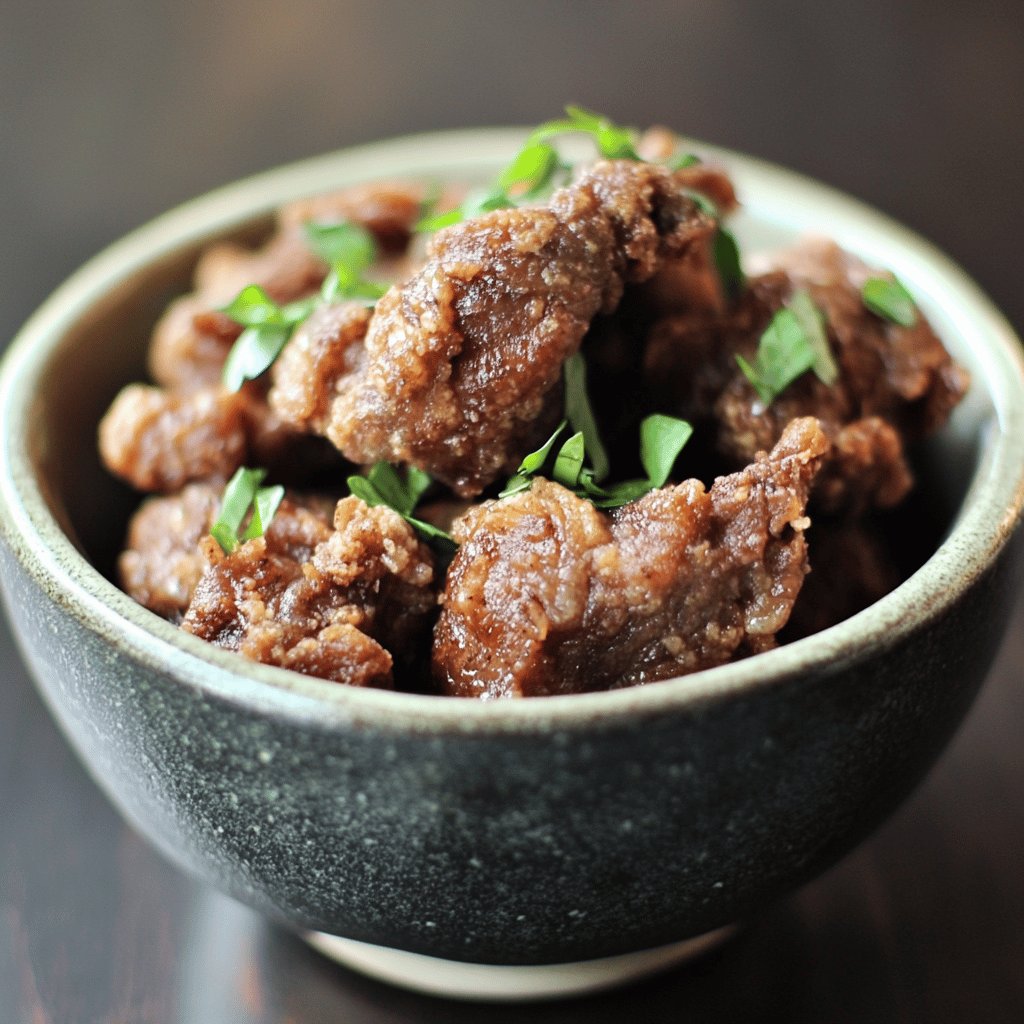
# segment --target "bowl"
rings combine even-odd
[[[95,453],[96,424],[120,385],[143,376],[147,334],[168,299],[184,291],[199,250],[215,238],[256,239],[267,232],[271,210],[288,200],[382,175],[487,180],[515,153],[522,131],[486,130],[411,137],[335,154],[264,174],[201,198],[140,229],[93,260],[52,296],[11,345],[0,378],[0,557],[3,589],[18,642],[42,695],[93,777],[132,824],[177,864],[278,921],[309,932],[319,946],[371,973],[450,994],[535,996],[609,984],[692,953],[762,906],[825,869],[876,827],[924,775],[963,718],[997,649],[1019,581],[1019,524],[1024,503],[1024,368],[1013,331],[965,274],[921,238],[846,196],[779,168],[705,145],[698,150],[731,170],[744,205],[733,226],[744,248],[773,246],[822,228],[866,261],[895,270],[974,382],[948,426],[918,454],[929,497],[919,508],[941,543],[899,588],[848,621],[763,655],[678,679],[615,692],[491,703],[349,688],[243,660],[176,629],[129,599],[108,578],[132,497],[102,471]]]

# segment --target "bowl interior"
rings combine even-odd
[[[522,134],[512,131],[488,131],[400,140],[307,162],[232,186],[165,216],[101,255],[56,295],[24,331],[7,381],[22,408],[6,410],[10,450],[26,460],[22,491],[38,488],[46,507],[29,509],[30,519],[51,515],[89,563],[110,580],[128,517],[139,498],[103,471],[96,452],[96,426],[115,394],[125,383],[146,378],[145,353],[152,326],[171,299],[189,290],[192,269],[203,246],[220,237],[256,243],[271,229],[270,210],[290,199],[378,177],[444,178],[471,182],[489,179],[515,151]],[[924,485],[912,505],[892,518],[891,528],[901,539],[904,575],[913,573],[948,535],[968,497],[979,492],[989,507],[978,513],[990,535],[989,547],[1002,542],[994,518],[1009,508],[1014,519],[1020,512],[1022,376],[1009,329],[970,281],[951,263],[916,236],[855,201],[791,173],[733,154],[694,144],[710,160],[723,163],[733,175],[743,206],[733,225],[742,250],[753,251],[787,245],[805,233],[827,234],[871,264],[892,268],[908,286],[953,355],[972,372],[972,390],[940,434],[914,454]],[[978,569],[990,553],[977,551]],[[993,460],[1010,466],[1012,480]],[[143,621],[157,618],[139,609]],[[978,531],[969,523],[964,536]]]

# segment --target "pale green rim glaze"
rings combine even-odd
[[[982,388],[995,411],[995,423],[958,520],[935,554],[904,584],[863,612],[819,634],[747,660],[673,680],[617,691],[520,701],[481,702],[351,688],[240,659],[176,629],[136,603],[110,583],[79,554],[51,514],[35,477],[25,440],[29,411],[47,362],[71,325],[132,271],[266,213],[290,199],[380,177],[415,176],[487,177],[511,157],[526,131],[508,128],[472,130],[406,137],[320,157],[257,175],[199,198],[138,229],[94,258],[54,293],[22,329],[6,354],[0,377],[0,534],[41,590],[124,653],[205,694],[323,728],[363,724],[392,732],[486,734],[575,729],[698,707],[705,702],[808,675],[824,686],[830,673],[887,647],[948,609],[993,564],[1021,519],[1024,505],[1024,360],[1014,330],[960,268],[922,238],[854,199],[784,169],[725,150],[694,142],[695,149],[730,169],[746,209],[762,221],[798,231],[823,230],[866,259],[895,269],[931,316],[938,312],[956,335],[960,352],[970,348],[974,388]]]

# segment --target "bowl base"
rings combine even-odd
[[[422,993],[455,999],[494,1001],[523,1001],[570,997],[619,986],[696,958],[728,938],[736,931],[736,926],[729,925],[677,943],[615,956],[568,963],[533,965],[493,965],[453,961],[347,939],[321,932],[309,931],[304,933],[305,940],[321,953],[346,967],[385,982]]]

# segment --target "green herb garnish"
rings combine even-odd
[[[368,472],[366,476],[355,475],[348,477],[347,481],[350,492],[371,507],[386,506],[395,511],[430,544],[440,562],[446,567],[458,547],[449,534],[431,524],[416,518],[412,514],[421,497],[431,485],[432,479],[427,473],[415,467],[408,467],[403,477],[397,469],[387,462],[377,462]]]
[[[330,224],[307,223],[304,227],[308,245],[330,268],[319,295],[280,306],[274,302],[259,285],[250,285],[242,289],[231,303],[220,311],[245,328],[232,347],[222,370],[222,382],[230,391],[237,391],[246,381],[258,378],[272,365],[298,325],[321,303],[345,300],[360,300],[372,305],[385,293],[387,287],[366,279],[365,272],[377,261],[378,251],[374,237],[366,228],[351,222],[344,221]]]
[[[310,222],[304,226],[307,241],[312,251],[321,257],[330,268],[321,290],[322,301],[361,300],[373,305],[384,293],[387,287],[365,279],[365,273],[378,259],[378,249],[374,236],[364,227],[349,220],[330,224]]]
[[[528,489],[533,476],[540,471],[547,460],[556,441],[567,425],[567,421],[563,420],[543,446],[525,456],[516,473],[508,482],[505,487],[499,494],[498,498],[504,498]]]
[[[693,166],[699,165],[701,161],[697,155],[689,152],[684,152],[673,156],[667,161],[666,166],[673,171],[686,169]]]
[[[862,301],[867,309],[879,316],[903,327],[912,327],[916,324],[918,315],[913,297],[903,284],[896,278],[873,277],[866,281],[861,290]]]
[[[576,105],[566,105],[566,118],[546,122],[534,129],[530,136],[530,142],[542,142],[554,137],[574,133],[587,134],[592,138],[601,156],[608,159],[642,160],[636,149],[637,133],[634,129],[616,124],[606,117]]]
[[[745,281],[745,276],[742,269],[739,249],[733,234],[722,226],[722,216],[717,204],[704,194],[693,190],[686,190],[686,194],[697,206],[700,211],[716,221],[716,229],[712,244],[712,254],[723,291],[728,298],[734,298],[742,291]]]
[[[259,285],[249,285],[241,290],[232,302],[220,311],[244,328],[229,353],[222,370],[222,381],[230,391],[237,391],[245,381],[256,379],[272,365],[298,323],[305,319],[315,306],[315,299],[302,300],[281,306],[272,300]]]
[[[225,488],[217,521],[210,527],[210,533],[226,554],[231,554],[245,541],[262,536],[272,520],[284,495],[283,486],[259,487],[268,472],[264,469],[252,469],[241,467],[235,473]],[[247,527],[240,536],[239,530],[251,509],[251,514]]]
[[[548,465],[547,476],[602,508],[616,507],[637,499],[651,490],[664,486],[670,475],[675,461],[692,434],[692,427],[685,421],[659,414],[649,415],[640,425],[640,459],[648,477],[605,486],[600,484],[609,471],[608,458],[598,432],[585,386],[586,372],[583,357],[577,353],[566,362],[564,377],[566,412],[567,417],[540,449],[528,454],[498,497],[505,498],[529,489],[534,476],[539,475]],[[551,456],[557,440],[570,423],[575,432],[560,446],[552,461]]]
[[[605,488],[598,488],[583,481],[587,494],[598,507],[605,508],[617,507],[637,499],[652,490],[658,489],[666,484],[676,460],[692,435],[692,427],[687,421],[661,414],[653,414],[644,418],[640,426],[640,459],[647,477],[643,479],[628,480]]]
[[[829,347],[822,315],[807,292],[801,290],[794,293],[786,306],[776,312],[760,339],[753,365],[738,353],[735,357],[738,365],[765,405],[770,405],[790,384],[810,369],[828,386],[835,382],[838,371]]]
[[[448,211],[424,216],[417,225],[417,231],[432,232],[492,210],[512,207],[539,199],[553,189],[557,183],[567,181],[572,167],[562,161],[550,140],[567,134],[582,133],[591,136],[600,155],[609,159],[641,159],[635,148],[636,132],[632,129],[617,125],[605,117],[578,106],[566,106],[566,118],[545,122],[532,131],[521,149],[490,188],[471,193],[460,206]]]
[[[565,414],[572,428],[583,436],[587,453],[591,459],[593,481],[599,482],[607,476],[610,468],[608,457],[601,441],[586,387],[586,368],[583,356],[577,352],[564,363]]]
[[[745,277],[742,267],[739,249],[735,238],[731,232],[721,226],[719,221],[713,241],[713,256],[723,291],[731,299],[739,295],[745,284]]]

